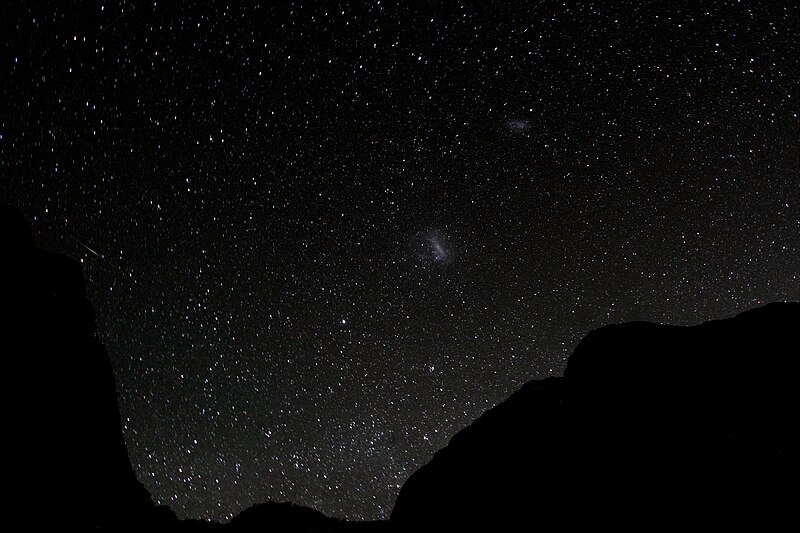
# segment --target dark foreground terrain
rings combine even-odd
[[[178,520],[169,508],[156,506],[133,472],[122,435],[114,377],[106,351],[97,338],[93,310],[86,297],[80,266],[73,260],[34,247],[28,225],[14,209],[0,208],[0,277],[2,281],[2,403],[6,449],[2,468],[11,497],[1,518],[5,531],[262,531],[267,532],[410,531],[800,531],[800,350],[796,339],[800,330],[800,303],[775,303],[733,317],[688,328],[639,323],[606,326],[587,335],[570,358],[564,377],[531,382],[460,432],[403,486],[389,522],[351,523],[329,518],[313,510],[286,503],[267,503],[248,509],[227,524]]]

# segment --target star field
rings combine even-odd
[[[724,317],[773,300],[800,300],[800,7],[795,1],[641,2],[244,2],[35,2],[6,7],[0,27],[0,201],[19,205],[32,222],[38,244],[80,259],[115,372],[130,460],[151,495],[183,516],[226,520],[255,502],[288,500],[348,519],[387,518],[400,485],[460,429],[529,380],[560,374],[573,347],[589,330],[610,322],[645,320],[684,325]]]

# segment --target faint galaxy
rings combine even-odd
[[[528,120],[520,118],[513,118],[508,121],[506,126],[509,132],[514,133],[521,133],[525,132],[530,128],[530,124]]]
[[[353,520],[388,517],[400,485],[460,429],[529,380],[561,373],[574,345],[587,331],[610,322],[644,319],[680,325],[724,317],[765,302],[800,298],[800,7],[796,1],[638,2],[239,2],[19,2],[5,7],[0,27],[0,200],[19,205],[32,222],[39,244],[81,260],[101,333],[114,365],[130,458],[147,490],[182,516],[226,519],[255,502],[288,500]]]
[[[418,233],[413,240],[416,257],[421,265],[426,266],[444,265],[450,262],[454,256],[454,251],[444,231],[440,229],[434,229]]]

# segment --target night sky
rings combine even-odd
[[[800,298],[800,3],[789,1],[471,2],[165,2],[14,2],[4,6],[0,30],[0,201],[18,205],[32,222],[38,244],[81,260],[100,329],[116,372],[125,434],[134,468],[155,499],[185,517],[228,518],[255,502],[288,500],[348,519],[386,518],[403,481],[464,426],[529,380],[560,374],[575,344],[589,331],[606,323],[636,320],[689,324],[727,316],[769,301]]]

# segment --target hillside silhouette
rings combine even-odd
[[[3,294],[2,317],[3,411],[7,449],[3,467],[12,499],[2,519],[6,531],[268,531],[273,532],[410,531],[800,531],[800,445],[798,417],[800,370],[800,303],[775,303],[733,317],[686,328],[640,322],[607,326],[589,334],[570,357],[564,377],[532,381],[460,432],[402,487],[389,522],[354,523],[328,518],[314,510],[287,503],[266,502],[246,510],[226,524],[178,519],[169,508],[155,504],[132,470],[122,433],[115,381],[108,355],[97,337],[94,312],[86,296],[80,265],[71,259],[35,247],[28,224],[17,210],[0,207],[0,264]]]
[[[527,524],[535,531],[800,531],[800,441],[799,437],[800,379],[800,303],[776,303],[740,314],[735,318],[710,322],[694,327],[679,327],[640,322],[602,327],[584,338],[569,359],[564,377],[531,382],[456,435],[432,460],[411,476],[398,495],[391,521],[423,531],[511,531],[516,524]]]

